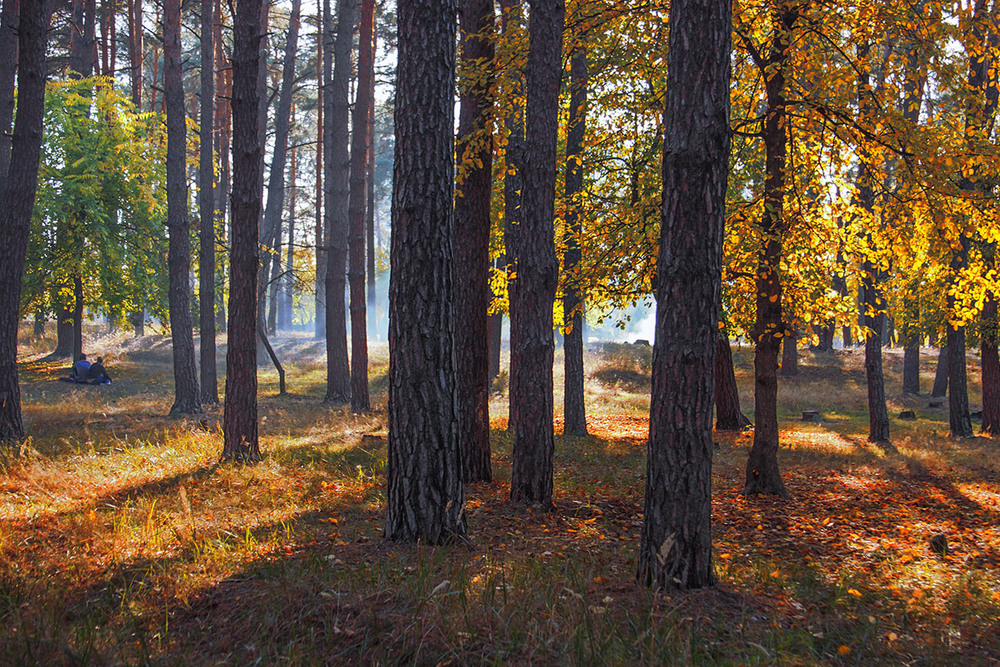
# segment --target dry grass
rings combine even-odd
[[[714,479],[717,589],[664,597],[635,585],[633,577],[641,520],[648,392],[588,382],[591,438],[557,440],[555,511],[544,514],[510,507],[505,397],[493,399],[495,483],[468,488],[467,516],[474,547],[405,547],[382,544],[385,450],[363,435],[384,433],[386,349],[372,349],[376,412],[363,418],[320,404],[324,374],[320,348],[306,339],[283,339],[279,349],[288,362],[290,396],[277,397],[274,373],[261,373],[262,463],[252,467],[219,466],[218,411],[186,420],[164,417],[172,400],[168,345],[162,339],[100,341],[117,383],[109,387],[75,387],[53,381],[66,364],[45,361],[43,345],[26,353],[22,376],[31,440],[22,451],[0,456],[0,664],[94,663],[523,663],[916,664],[992,663],[1000,659],[1000,533],[1000,473],[995,440],[950,441],[943,412],[893,394],[891,410],[917,407],[917,422],[893,422],[897,456],[867,446],[861,354],[804,355],[801,377],[782,381],[782,465],[792,502],[738,495],[749,437],[719,433]],[[932,555],[926,540],[946,532],[952,550],[945,558]],[[588,368],[628,366],[634,362],[589,354]],[[740,385],[749,388],[750,355],[736,350]],[[819,424],[796,421],[802,409],[818,409],[825,418]],[[894,352],[888,360],[890,394],[900,385]],[[561,406],[561,372],[556,374],[556,407]]]

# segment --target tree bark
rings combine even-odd
[[[460,93],[461,97],[457,147],[458,191],[455,198],[454,279],[454,304],[460,304],[465,315],[455,332],[455,341],[458,390],[459,441],[463,456],[465,482],[492,481],[492,475],[489,433],[489,393],[487,320],[490,297],[489,278],[489,243],[492,182],[492,137],[489,126],[495,50],[493,35],[494,18],[492,0],[464,0],[461,15]]]
[[[886,446],[890,441],[890,427],[886,403],[882,354],[883,326],[887,309],[878,268],[867,253],[862,263],[861,288],[864,297],[859,303],[862,314],[865,337],[865,363],[869,417],[869,442]],[[857,46],[857,54],[860,65],[858,81],[859,110],[864,120],[871,120],[873,103],[867,62],[871,46],[866,41]],[[856,183],[859,207],[870,215],[874,214],[875,200],[872,185],[873,174],[869,163],[870,157],[866,149],[862,149]],[[876,252],[874,236],[870,231],[866,237],[872,253]]]
[[[15,102],[15,78],[18,61],[18,24],[19,0],[5,0],[0,15],[0,196],[2,196],[10,163],[12,138],[11,131],[14,116]]]
[[[170,414],[194,414],[202,411],[196,369],[190,305],[191,288],[189,282],[191,255],[187,215],[186,144],[185,110],[181,66],[180,21],[181,17],[180,0],[165,0],[163,16],[164,44],[164,94],[167,112],[168,143],[167,148],[167,183],[169,248],[168,253],[169,277],[169,304],[175,388],[175,398]]]
[[[797,332],[793,327],[789,327],[787,333],[782,339],[782,350],[781,375],[784,377],[794,377],[798,375],[798,339]]]
[[[552,497],[554,441],[553,426],[553,363],[554,349],[552,308],[556,289],[558,265],[554,245],[554,218],[558,100],[562,69],[561,62],[565,0],[537,0],[532,3],[529,19],[529,49],[525,78],[526,94],[525,135],[531,139],[525,143],[521,168],[523,182],[532,185],[521,192],[522,217],[519,225],[514,225],[510,240],[516,278],[510,281],[511,325],[511,351],[510,398],[512,409],[513,447],[511,481],[511,500],[516,504],[550,506]]]
[[[350,0],[338,0],[338,28],[335,42],[329,51],[333,59],[333,77],[325,92],[326,118],[325,135],[330,147],[325,163],[326,175],[325,191],[327,240],[326,301],[327,367],[327,387],[324,403],[345,403],[351,399],[351,377],[347,350],[346,313],[344,301],[346,284],[349,192],[348,109],[348,89],[351,67],[351,45],[354,22],[354,3]]]
[[[203,404],[218,405],[215,308],[215,205],[213,148],[214,142],[215,53],[214,36],[217,19],[215,15],[215,0],[201,0],[202,22],[200,36],[201,65],[199,183],[198,203],[200,216],[199,293],[200,362],[201,380],[201,400]]]
[[[232,233],[230,257],[230,282],[227,369],[224,421],[224,446],[222,457],[223,461],[252,462],[260,459],[258,438],[256,354],[257,316],[258,233],[261,211],[262,179],[259,167],[262,152],[258,131],[257,79],[261,64],[259,59],[261,0],[239,0],[234,25],[232,112],[233,124],[233,162]]]
[[[581,238],[582,234],[583,152],[586,124],[588,73],[586,45],[581,42],[575,46],[570,65],[570,104],[567,135],[565,187],[566,225],[564,263],[566,279],[564,290],[564,316],[570,324],[564,336],[564,434],[572,436],[587,436],[587,429],[584,390],[583,300],[580,290],[580,264],[582,260]]]
[[[293,330],[295,281],[294,254],[296,224],[297,195],[298,149],[294,146],[290,152],[289,194],[288,213],[288,241],[286,251],[286,260],[278,319],[278,329],[288,331]],[[293,126],[295,121],[295,108],[293,105],[292,116]]]
[[[964,326],[955,326],[949,323],[947,331],[948,363],[949,435],[954,438],[965,438],[974,436],[970,419],[967,386],[966,357],[966,338]]]
[[[785,85],[791,39],[791,31],[798,17],[794,8],[783,3],[772,16],[773,35],[764,69],[770,74],[765,83],[767,107],[764,123],[765,164],[764,205],[760,226],[761,239],[756,284],[756,322],[753,334],[755,345],[755,426],[753,443],[748,459],[744,494],[750,495],[766,493],[785,498],[789,497],[780,475],[777,458],[779,439],[777,416],[777,372],[780,341],[785,332],[782,310],[782,290],[780,268],[782,253],[782,238],[785,231],[784,207],[787,153],[787,105]]]
[[[272,311],[278,286],[274,278],[280,272],[281,216],[285,200],[286,168],[296,61],[301,0],[293,0],[292,4],[283,62],[282,79],[277,111],[274,119],[275,137],[268,183],[268,193],[262,221],[261,238],[268,246],[262,253],[258,290],[258,305],[263,320],[266,293],[271,295]],[[267,323],[268,331],[273,333],[276,323],[269,313]]]
[[[656,290],[657,302],[644,513],[638,562],[638,581],[657,588],[688,589],[714,585],[716,580],[711,561],[711,484],[713,448],[712,427],[715,359],[721,295],[721,272],[729,151],[729,105],[731,0],[673,0],[671,7],[664,131],[662,224],[657,265]]]
[[[502,268],[508,277],[508,316],[510,316],[510,289],[512,285],[510,277],[513,272],[514,253],[513,248],[515,229],[519,225],[523,215],[521,207],[523,186],[524,181],[522,171],[525,147],[524,107],[522,102],[524,94],[524,73],[514,64],[507,73],[509,89],[506,93],[508,108],[504,121],[508,139],[505,153],[504,186],[504,243],[507,253],[502,260]],[[514,49],[523,28],[523,9],[519,0],[500,0],[503,43],[510,52]],[[508,404],[508,432],[513,428],[518,404],[509,399]],[[496,349],[498,374],[499,370],[499,345]]]
[[[371,138],[368,133],[369,108],[374,84],[374,0],[362,0],[359,33],[358,84],[352,123],[351,160],[348,214],[349,222],[351,349],[351,407],[354,414],[370,411],[368,376],[367,317],[365,282],[365,212],[367,200],[367,160]]]
[[[715,360],[715,393],[716,429],[724,431],[741,431],[753,425],[747,417],[741,412],[739,395],[730,343],[724,331],[723,335],[718,338]]]
[[[130,86],[132,101],[137,111],[142,111],[142,68],[143,46],[142,13],[142,0],[128,0],[129,56],[129,63]]]
[[[948,386],[948,372],[949,367],[948,358],[948,350],[947,343],[939,348],[938,359],[936,367],[935,376],[931,396],[934,398],[942,398],[947,394]]]
[[[1000,434],[1000,355],[998,355],[998,307],[996,297],[992,295],[986,299],[980,318],[982,407],[982,432],[994,436]]]
[[[398,3],[398,68],[395,104],[395,143],[390,295],[387,508],[385,536],[387,540],[439,544],[463,538],[466,532],[461,450],[459,446],[454,357],[454,309],[452,288],[454,75],[456,35],[454,0],[403,0]]]
[[[331,24],[329,0],[322,0],[322,10],[318,8],[316,20],[321,36],[317,38],[316,75],[319,92],[317,109],[315,172],[315,258],[316,276],[314,290],[314,338],[326,340],[325,285],[325,273],[327,264],[326,243],[326,220],[323,210],[325,199],[324,180],[327,146],[328,142],[324,130],[325,126],[324,113],[328,97],[328,85],[332,60],[326,54],[330,52],[327,44]]]
[[[366,193],[367,197],[366,212],[366,228],[367,234],[366,253],[368,310],[372,315],[373,320],[377,321],[376,309],[377,305],[376,260],[375,209],[375,149],[374,120],[375,116],[374,101],[374,78],[369,90],[369,111],[367,123],[367,135],[369,139],[366,169]],[[377,30],[373,30],[372,37],[372,46],[373,60],[377,50]],[[376,327],[375,340],[381,339]]]
[[[17,360],[17,335],[20,316],[20,300],[32,212],[35,198],[42,141],[45,81],[47,71],[46,48],[52,5],[49,0],[19,0],[18,50],[20,58],[17,76],[18,107],[12,133],[10,168],[7,174],[5,188],[0,194],[0,443],[20,443],[25,436],[22,418]]]

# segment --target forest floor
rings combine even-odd
[[[46,343],[25,345],[22,373],[24,411],[31,438],[20,451],[0,453],[0,664],[16,664],[486,663],[675,664],[995,664],[1000,661],[1000,451],[996,439],[949,440],[946,409],[900,393],[901,351],[885,353],[895,454],[868,445],[863,352],[803,353],[798,377],[780,379],[781,469],[792,500],[740,496],[750,434],[715,434],[713,528],[718,587],[689,593],[655,594],[634,582],[643,501],[649,349],[626,345],[593,346],[588,353],[589,438],[556,438],[555,510],[543,513],[509,506],[510,447],[505,434],[506,404],[501,379],[492,403],[494,482],[466,488],[470,546],[434,548],[383,544],[387,347],[373,342],[371,376],[375,410],[365,417],[321,404],[325,378],[323,349],[309,338],[279,337],[278,352],[287,363],[289,395],[277,397],[276,374],[261,372],[261,463],[253,466],[219,466],[222,438],[218,408],[199,417],[167,418],[173,397],[169,341],[158,337],[128,339],[121,335],[92,342],[117,381],[109,387],[79,387],[55,381],[68,365],[45,358]],[[752,413],[752,354],[745,346],[734,353],[745,413]],[[929,388],[937,355],[923,351],[923,388]],[[970,354],[971,401],[979,400],[977,358]],[[950,551],[936,556],[928,542],[938,532],[946,535]],[[818,410],[820,422],[801,422],[802,410]],[[895,418],[905,408],[917,412],[914,422]]]

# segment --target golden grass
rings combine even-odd
[[[44,349],[28,350],[22,372],[31,441],[0,461],[0,663],[448,663],[845,663],[985,664],[1000,659],[1000,523],[1000,472],[994,440],[947,440],[946,415],[894,394],[899,364],[887,361],[893,406],[917,407],[918,422],[893,424],[897,455],[867,445],[862,385],[858,388],[859,352],[804,357],[802,377],[782,381],[782,465],[792,502],[740,496],[748,434],[719,434],[714,474],[715,560],[721,584],[713,590],[663,596],[638,587],[633,579],[641,520],[648,396],[588,382],[590,438],[557,439],[555,510],[545,514],[507,505],[510,472],[504,396],[492,397],[495,483],[467,488],[466,510],[473,547],[406,547],[381,543],[386,458],[383,444],[361,436],[385,433],[384,380],[372,415],[353,416],[343,407],[323,406],[323,352],[308,339],[279,339],[279,351],[288,361],[290,395],[278,397],[274,372],[261,372],[262,464],[249,467],[219,466],[221,412],[181,419],[165,417],[172,401],[168,347],[163,339],[102,341],[117,381],[111,387],[85,388],[54,382],[65,364],[44,361]],[[939,531],[947,534],[952,551],[944,558],[931,554],[926,541]],[[386,373],[386,348],[372,349],[374,387]],[[737,350],[739,380],[747,388],[750,357]],[[797,422],[800,409],[818,409],[825,417],[820,423]],[[556,409],[561,408],[561,372],[556,371]],[[588,368],[608,362],[590,354]]]

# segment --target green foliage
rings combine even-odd
[[[154,114],[138,112],[107,76],[51,82],[46,91],[45,134],[22,303],[22,314],[72,303],[69,287],[73,275],[82,275],[87,306],[113,317],[144,308],[155,315],[163,313],[166,299],[164,158],[166,142],[162,124]]]

